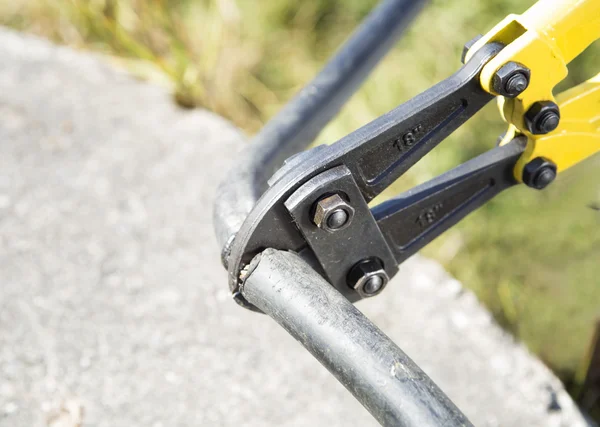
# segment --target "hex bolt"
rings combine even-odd
[[[525,121],[528,129],[531,133],[536,135],[549,133],[553,131],[558,127],[560,120],[560,111],[558,105],[551,101],[541,101],[533,104],[529,109],[525,115]]]
[[[346,211],[342,209],[338,209],[331,213],[327,219],[327,226],[333,230],[337,230],[343,227],[347,222],[349,217]]]
[[[367,280],[363,287],[363,292],[364,290],[365,294],[372,295],[376,294],[382,287],[384,283],[384,282],[381,276],[373,276]]]
[[[316,226],[328,232],[334,232],[345,228],[350,225],[355,209],[338,194],[334,194],[323,198],[317,202],[314,211],[313,221]]]
[[[542,157],[537,157],[528,163],[523,170],[523,182],[529,187],[540,190],[546,188],[549,184],[553,182],[557,175],[557,166],[551,161]]]
[[[525,90],[528,86],[529,82],[526,76],[521,73],[517,73],[509,79],[505,86],[506,91],[511,94],[519,94]]]
[[[500,67],[493,77],[492,84],[493,90],[500,95],[510,98],[514,98],[523,92],[528,87],[530,79],[531,73],[528,68],[521,64],[511,61]]]
[[[364,298],[374,296],[380,293],[385,287],[389,281],[389,277],[385,271],[382,262],[377,258],[368,258],[359,262],[351,268],[347,278],[348,285],[359,293],[360,296]]]
[[[556,177],[556,172],[551,167],[547,167],[539,172],[535,178],[533,183],[536,188],[542,189],[548,186],[552,182],[553,182]]]
[[[559,123],[559,117],[557,113],[551,112],[545,112],[540,118],[537,125],[540,130],[545,133],[548,133],[556,129]]]

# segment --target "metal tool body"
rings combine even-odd
[[[397,266],[443,232],[503,190],[521,182],[538,189],[546,187],[561,170],[600,150],[600,134],[597,128],[598,109],[587,108],[600,100],[599,79],[595,78],[558,96],[558,104],[546,92],[567,74],[542,79],[540,67],[523,55],[524,51],[538,52],[533,56],[549,67],[548,55],[563,55],[552,64],[564,66],[600,35],[596,27],[583,25],[581,40],[574,35],[573,25],[564,25],[588,11],[592,22],[600,22],[600,7],[591,0],[562,2],[556,14],[547,13],[535,20],[535,11],[543,10],[540,4],[554,5],[555,0],[541,1],[520,17],[511,16],[465,50],[466,64],[452,76],[330,146],[320,146],[292,157],[269,181],[269,186],[236,235],[227,260],[230,287],[237,302],[253,310],[240,291],[248,262],[265,248],[296,251],[347,298],[351,301],[378,294],[397,271]],[[497,95],[500,100],[500,109],[510,128],[499,146],[434,179],[372,209],[367,204]],[[575,136],[583,141],[579,146],[565,146],[562,141]],[[547,38],[566,37],[569,43],[554,40],[551,46]],[[573,9],[565,12],[562,3],[572,3]]]
[[[252,257],[267,247],[293,250],[317,261],[318,268],[345,296],[354,301],[361,298],[361,293],[349,287],[346,278],[351,268],[365,257],[377,257],[381,262],[389,278],[397,272],[397,265],[457,220],[489,198],[490,190],[504,188],[516,182],[503,168],[507,158],[509,162],[521,153],[522,145],[516,142],[505,149],[500,149],[495,156],[485,156],[455,171],[441,177],[430,186],[423,186],[393,202],[388,202],[371,213],[367,204],[446,137],[495,97],[480,88],[479,74],[483,66],[502,49],[502,45],[493,43],[484,47],[462,68],[454,75],[392,111],[330,146],[320,147],[291,158],[270,182],[271,186],[261,198],[236,236],[229,260],[230,287],[240,302],[245,304],[238,292],[242,270]],[[340,191],[357,212],[348,228],[331,233],[321,230],[311,220],[312,206],[323,197]],[[408,220],[412,229],[421,226],[421,233],[411,235],[408,242],[394,230],[395,222],[402,228]],[[481,184],[479,197],[462,197],[466,188]],[[503,166],[499,168],[494,167],[499,161]]]

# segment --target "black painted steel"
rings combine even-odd
[[[313,252],[329,282],[350,300],[355,301],[360,299],[359,293],[348,285],[347,277],[351,267],[367,258],[375,257],[381,260],[388,276],[392,277],[398,270],[397,263],[368,206],[360,192],[349,169],[344,166],[338,166],[316,176],[303,185],[286,200],[285,205],[306,242]],[[341,194],[354,210],[353,218],[346,228],[330,233],[316,226],[312,220],[313,214],[312,206],[321,198],[332,193]]]
[[[383,0],[371,13],[316,77],[299,93],[253,138],[252,142],[241,154],[226,180],[222,182],[216,197],[214,212],[214,221],[217,238],[223,250],[222,259],[227,264],[232,241],[247,216],[265,190],[267,180],[286,158],[306,148],[360,86],[365,79],[399,38],[427,1],[423,0]]]
[[[537,157],[528,163],[523,170],[523,181],[528,187],[540,190],[544,189],[553,182],[557,175],[557,166],[551,161],[542,157]]]
[[[300,257],[293,253],[267,249],[253,260],[242,290],[246,299],[274,319],[293,336],[343,384],[370,413],[384,426],[429,427],[450,426],[472,426],[470,422],[440,389],[403,351],[369,320],[351,303],[304,262]]]
[[[242,269],[254,256],[265,248],[288,249],[299,251],[305,247],[306,242],[284,205],[285,200],[306,182],[318,174],[336,166],[345,165],[350,171],[366,203],[387,187],[452,132],[494,98],[480,87],[479,74],[484,65],[503,48],[495,43],[483,47],[455,74],[409,101],[338,141],[332,145],[315,149],[294,158],[283,169],[250,213],[235,238],[229,261],[229,277],[230,287],[242,305],[249,307],[238,292],[239,276]]]
[[[522,137],[512,141],[507,145],[495,148],[424,184],[415,188],[396,198],[383,203],[373,209],[373,214],[399,264],[415,253],[467,215],[501,192],[517,183],[513,174],[514,166],[525,149],[526,139]]]

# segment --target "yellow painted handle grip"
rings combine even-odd
[[[561,54],[565,63],[568,63],[586,49],[591,43],[600,38],[600,0],[540,0],[523,14],[519,20],[526,29],[537,31],[540,37],[544,38],[546,42],[552,44]]]
[[[524,166],[535,157],[544,157],[556,163],[559,172],[600,151],[600,85],[597,77],[560,95],[555,99],[553,91],[556,85],[568,75],[567,65],[591,44],[600,37],[600,0],[540,0],[521,15],[509,15],[478,41],[469,51],[467,57],[486,43],[498,40],[507,46],[483,67],[480,77],[482,89],[494,94],[493,81],[496,71],[509,62],[516,62],[528,68],[531,74],[529,87],[515,98],[499,98],[500,112],[509,125],[505,142],[518,133],[528,136],[528,147],[515,168],[515,177],[521,181]],[[557,101],[561,112],[561,124],[557,129],[546,135],[535,135],[529,132],[526,114],[533,105],[541,101]]]

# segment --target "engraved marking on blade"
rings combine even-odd
[[[417,218],[416,222],[423,228],[424,228],[432,224],[436,221],[438,216],[438,212],[443,208],[443,203],[441,202],[425,209],[421,212]]]
[[[403,134],[402,137],[398,138],[394,140],[393,145],[398,151],[402,153],[409,150],[413,145],[417,142],[419,134],[423,132],[423,127],[420,123],[417,126]]]
[[[435,139],[443,129],[459,117],[466,109],[468,105],[465,99],[459,104],[455,105],[450,109],[434,123],[429,124],[417,124],[411,129],[395,139],[386,140],[383,152],[377,145],[358,160],[361,174],[366,184],[371,187],[381,186],[383,184],[388,185],[402,174],[418,160],[409,158],[422,147],[427,153],[433,147],[428,147],[428,143],[433,139],[438,143]],[[405,135],[408,143],[403,139]],[[377,194],[382,190],[380,189],[375,193]]]

